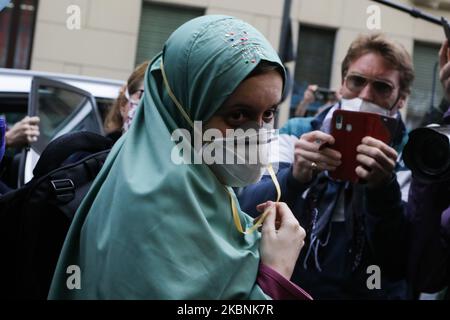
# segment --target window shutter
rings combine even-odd
[[[416,42],[414,45],[414,49],[413,60],[415,72],[415,79],[412,90],[410,99],[408,105],[408,121],[412,127],[415,127],[417,123],[420,123],[421,119],[430,109],[432,100],[433,81],[433,77],[435,74],[435,86],[434,107],[438,106],[443,96],[443,91],[439,79],[439,72],[438,59],[439,45]]]
[[[330,85],[331,71],[334,51],[335,35],[335,30],[300,25],[296,65],[294,77],[295,81],[291,103],[291,108],[295,108],[302,99],[307,86],[311,84],[315,84],[328,89]],[[312,104],[312,108],[318,108],[319,104]]]
[[[189,20],[204,14],[204,9],[199,9],[173,6],[144,2],[141,17],[140,28],[136,61],[136,66],[146,60],[150,60],[161,51],[164,44],[172,32],[176,30],[181,25]]]

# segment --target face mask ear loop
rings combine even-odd
[[[389,112],[391,113],[394,108],[397,104],[401,98],[401,95],[400,92],[398,97],[392,106],[390,107]]]
[[[227,191],[230,198],[234,222],[237,229],[240,233],[247,234],[251,234],[257,230],[261,227],[269,212],[270,208],[267,208],[262,215],[255,220],[254,225],[245,231],[242,226],[238,213],[237,206],[231,191],[228,188]],[[276,203],[280,202],[281,196],[281,189],[271,164],[269,164],[267,168],[268,171],[275,186],[277,192],[277,196]]]

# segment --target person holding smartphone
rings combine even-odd
[[[282,198],[291,208],[308,235],[305,246],[297,262],[293,277],[294,281],[302,280],[302,285],[317,299],[402,299],[409,298],[403,273],[398,273],[405,268],[389,257],[379,255],[388,247],[392,253],[404,247],[391,241],[394,237],[388,232],[403,225],[405,207],[398,179],[402,174],[397,159],[407,138],[406,130],[399,112],[409,95],[414,75],[411,57],[403,47],[380,34],[360,35],[351,45],[342,64],[341,101],[314,118],[293,118],[280,130],[280,168],[277,175],[282,191]],[[339,109],[370,112],[396,118],[398,123],[392,147],[381,141],[368,136],[362,139],[356,150],[358,165],[355,171],[360,179],[358,183],[334,180],[328,175],[341,165],[341,154],[332,148],[336,138],[330,135],[331,119],[334,111]],[[255,207],[259,203],[275,197],[275,190],[265,176],[260,182],[243,190],[240,195],[240,204],[243,209],[256,215]],[[375,288],[367,284],[373,266],[379,267],[380,273]],[[386,236],[380,236],[379,230],[385,231]]]

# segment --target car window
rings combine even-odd
[[[37,142],[31,144],[32,147],[22,152],[21,163],[19,168],[18,187],[31,180],[33,176],[33,170],[43,151],[51,141],[67,133],[79,131],[88,131],[100,134],[104,134],[102,123],[99,115],[94,97],[88,92],[59,81],[41,77],[33,77],[32,86],[29,99],[28,112],[29,116],[40,116],[40,121],[39,125],[40,135]]]
[[[77,131],[89,131],[102,134],[102,125],[99,118],[95,101],[90,94],[69,86],[54,82],[47,79],[38,79],[37,82],[36,96],[34,100],[35,105],[30,108],[30,113],[40,116],[40,136],[37,142],[31,146],[39,155],[45,148],[49,142],[66,133]]]
[[[102,98],[96,97],[96,102],[100,116],[102,120],[102,123],[104,123],[107,115],[109,111],[114,103],[114,99],[108,98]]]

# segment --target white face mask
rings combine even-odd
[[[386,116],[392,116],[391,111],[387,109],[370,102],[367,101],[360,98],[355,98],[353,99],[342,99],[341,102],[341,109],[344,110],[360,112],[365,112],[374,113]]]
[[[243,187],[258,182],[264,173],[266,168],[269,164],[270,146],[275,140],[274,131],[263,129],[254,132],[256,134],[233,135],[228,137],[216,139],[204,145],[202,150],[204,159],[214,173],[223,184],[232,187]],[[215,155],[213,160],[207,157],[212,154]]]

